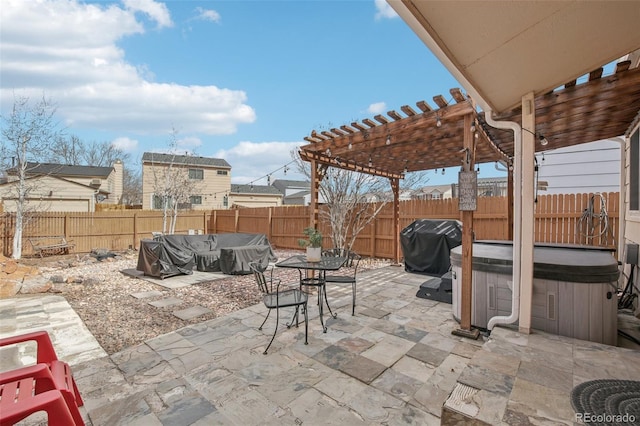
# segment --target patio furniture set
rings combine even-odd
[[[146,275],[162,279],[181,274],[192,274],[194,269],[203,272],[220,272],[231,275],[250,274],[249,262],[256,260],[263,262],[275,261],[277,259],[268,240],[264,234],[235,233],[221,234],[189,235],[158,235],[151,239],[141,240],[137,269]]]
[[[269,279],[265,277],[265,271],[268,265],[257,262],[251,262],[250,266],[263,297],[263,302],[268,311],[266,316],[259,329],[261,330],[268,318],[271,311],[276,309],[276,323],[273,335],[263,354],[267,353],[277,333],[280,308],[296,307],[292,319],[287,325],[288,329],[295,323],[298,327],[298,318],[301,308],[305,318],[305,344],[308,343],[308,310],[309,288],[317,288],[318,297],[317,301],[321,326],[326,334],[327,328],[324,322],[324,304],[328,307],[331,317],[336,318],[337,314],[332,311],[327,298],[326,283],[341,284],[352,284],[352,315],[355,315],[356,295],[356,282],[357,270],[361,256],[352,251],[339,249],[332,249],[324,251],[319,261],[309,261],[305,255],[295,255],[275,264],[275,268],[290,268],[299,270],[299,285],[293,288],[289,287],[281,289],[282,282],[273,276],[273,268]],[[327,271],[335,272],[343,268],[348,272],[344,274],[327,275]]]

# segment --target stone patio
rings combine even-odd
[[[457,324],[451,315],[451,305],[414,297],[425,277],[407,273],[400,267],[392,266],[359,274],[356,316],[350,316],[351,289],[328,286],[329,300],[338,317],[327,319],[328,333],[322,333],[315,303],[309,306],[309,344],[304,346],[304,327],[288,329],[283,324],[290,316],[282,314],[278,334],[267,355],[262,354],[272,334],[275,314],[270,317],[262,331],[257,330],[266,312],[261,304],[163,335],[108,357],[91,343],[92,337],[63,299],[55,296],[29,297],[28,309],[21,307],[21,298],[0,301],[1,336],[25,331],[19,324],[51,329],[59,355],[70,361],[86,406],[82,409],[89,425],[154,425],[269,424],[350,425],[354,424],[417,425],[457,424],[462,420],[476,424],[574,424],[577,420],[570,401],[570,391],[575,385],[595,378],[619,378],[640,380],[640,352],[536,332],[525,336],[510,328],[495,328],[490,337],[475,341],[451,335]],[[72,353],[67,350],[81,341],[86,343],[86,353]],[[62,328],[54,323],[61,320],[76,331],[56,334]],[[43,314],[49,304],[56,306],[56,313]]]

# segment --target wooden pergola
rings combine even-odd
[[[317,190],[329,166],[389,178],[394,196],[394,218],[396,238],[394,242],[394,261],[400,262],[399,225],[399,182],[407,172],[429,170],[459,166],[465,171],[473,171],[475,164],[503,160],[510,164],[514,157],[514,132],[497,129],[488,125],[483,112],[479,112],[472,99],[457,89],[451,89],[449,102],[441,94],[433,98],[436,108],[424,101],[416,102],[417,110],[407,105],[400,107],[401,112],[392,110],[382,115],[327,130],[314,130],[304,139],[310,143],[299,148],[301,159],[311,162],[311,226],[317,226],[318,219]],[[640,112],[640,68],[630,68],[630,61],[618,63],[614,73],[603,78],[603,67],[592,71],[585,82],[578,84],[576,80],[568,82],[562,87],[534,98],[536,139],[535,153],[623,135]],[[470,330],[473,211],[462,211],[461,216],[463,224],[462,263],[462,330]],[[521,105],[493,117],[494,120],[522,122]],[[547,145],[538,142],[544,135]],[[510,186],[508,195],[513,196],[513,190]],[[512,224],[512,208],[509,213]]]
[[[401,112],[393,110],[382,115],[327,130],[314,130],[305,139],[309,144],[300,147],[301,158],[312,163],[312,226],[317,223],[317,189],[327,167],[335,167],[390,178],[397,203],[397,182],[408,172],[419,171],[461,166],[465,157],[465,136],[471,139],[473,164],[503,160],[508,162],[514,157],[514,138],[512,132],[493,128],[486,123],[483,112],[478,112],[472,99],[459,89],[451,89],[449,102],[441,95],[433,97],[434,108],[424,101],[416,102],[416,108],[406,105],[400,108]],[[630,62],[618,63],[614,73],[603,78],[603,68],[592,71],[584,83],[568,82],[561,88],[535,98],[536,132],[548,139],[548,145],[536,144],[535,151],[540,152],[623,135],[640,109],[640,68],[629,69]],[[494,117],[495,120],[521,121],[521,106]],[[399,261],[399,242],[395,241],[395,261]]]

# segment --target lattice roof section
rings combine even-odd
[[[301,157],[308,160],[315,159],[318,163],[388,177],[401,178],[405,172],[437,169],[461,165],[464,133],[464,116],[470,114],[475,122],[476,164],[514,157],[513,132],[492,128],[486,124],[483,113],[478,114],[471,99],[458,89],[450,89],[452,101],[448,103],[442,95],[434,96],[435,108],[424,101],[417,102],[415,109],[407,105],[400,107],[401,112],[393,110],[361,121],[326,130],[314,130],[305,140],[310,143],[300,148]],[[569,82],[562,88],[535,98],[536,118],[536,132],[545,136],[550,141],[547,146],[536,145],[536,151],[554,149],[623,135],[640,109],[640,68],[629,69],[629,61],[619,63],[612,75],[602,77],[602,68],[591,72],[586,83]],[[514,108],[495,119],[521,122],[521,108]]]
[[[311,143],[300,148],[303,159],[314,159],[320,163],[386,177],[401,177],[406,172],[443,168],[460,165],[462,157],[464,116],[469,114],[476,118],[476,111],[471,100],[458,89],[450,89],[452,100],[449,104],[442,95],[434,96],[435,108],[424,101],[416,102],[416,110],[408,105],[400,107],[401,112],[393,110],[382,115],[327,130],[313,131],[305,140]],[[507,157],[491,141],[480,126],[476,126],[476,162],[485,162],[494,161]]]

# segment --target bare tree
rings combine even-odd
[[[189,159],[194,156],[191,154],[180,155],[176,154],[177,150],[177,129],[172,129],[169,142],[170,159],[157,164],[152,164],[152,169],[154,196],[161,201],[163,214],[163,232],[174,233],[180,206],[189,201],[191,195],[200,190],[200,180],[192,178],[189,174]]]
[[[100,142],[87,142],[83,141],[76,135],[70,135],[68,138],[58,137],[51,143],[46,156],[49,162],[72,165],[89,165],[99,167],[108,167],[114,164],[115,160],[120,160],[126,164],[130,159],[130,154],[115,146],[110,142],[106,141]]]
[[[125,166],[123,172],[123,186],[122,203],[129,206],[142,204],[142,181],[140,172],[136,169],[133,169]]]
[[[142,184],[139,170],[134,170],[128,166],[131,161],[131,155],[109,142],[97,142],[85,143],[77,135],[72,135],[67,138],[59,137],[51,144],[47,158],[49,162],[71,165],[89,165],[99,167],[111,167],[118,159],[124,164],[123,189],[123,203],[128,205],[139,204],[142,202]]]
[[[390,194],[391,188],[389,180],[384,178],[338,168],[329,167],[319,186],[319,198],[328,208],[319,210],[321,218],[329,222],[331,226],[331,236],[335,248],[352,249],[358,235],[367,225],[371,223],[388,202],[394,198]],[[400,187],[404,190],[425,184],[428,179],[425,172],[408,173],[402,182]],[[310,165],[301,159],[298,152],[294,150],[292,154],[299,172],[310,178]]]
[[[38,181],[37,179],[27,179],[29,174],[30,160],[40,157],[56,139],[60,138],[60,132],[54,118],[56,108],[44,97],[36,104],[31,104],[28,97],[18,97],[14,99],[14,104],[9,116],[2,116],[2,157],[6,166],[11,165],[11,170],[15,177],[16,216],[12,255],[13,259],[20,259],[22,254],[22,240],[23,228],[28,217],[29,208],[27,204],[29,193],[33,191]]]
[[[110,167],[116,160],[120,160],[126,165],[130,160],[130,154],[115,146],[110,142],[105,141],[101,142],[96,142],[94,141],[89,143],[84,144],[81,157],[82,163],[93,166],[102,167]]]
[[[56,138],[52,143],[49,150],[48,161],[52,163],[57,163],[69,165],[75,165],[82,164],[82,160],[85,148],[84,144],[80,138],[75,135],[71,135],[68,139],[63,137]]]

